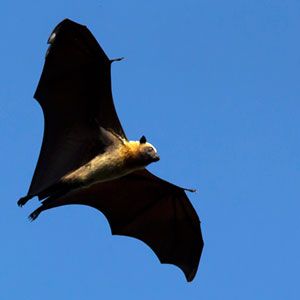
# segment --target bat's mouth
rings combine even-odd
[[[156,154],[153,158],[153,162],[156,162],[160,160],[160,157],[157,155]]]

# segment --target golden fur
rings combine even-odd
[[[138,141],[129,141],[123,140],[122,143],[115,144],[109,147],[105,153],[97,156],[87,163],[78,169],[64,176],[62,180],[66,182],[78,182],[84,185],[89,185],[95,182],[102,182],[115,179],[123,176],[136,170],[144,168],[149,163],[144,163],[140,158],[145,148],[152,147],[156,154],[156,149],[149,143],[141,143]]]

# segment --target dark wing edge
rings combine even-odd
[[[45,127],[41,149],[38,161],[27,196],[29,198],[33,197],[54,184],[69,172],[78,168],[100,153],[105,151],[100,138],[99,127],[111,130],[126,139],[125,135],[115,109],[112,96],[111,85],[111,62],[87,27],[69,20],[65,19],[55,27],[48,40],[49,46],[40,80],[34,96],[43,109]]]
[[[51,199],[51,197],[43,201],[43,205],[32,214],[30,218],[35,219],[41,211],[62,205],[75,204],[81,204],[90,206],[100,211],[107,219],[113,235],[120,235],[127,236],[138,239],[148,245],[156,255],[161,263],[174,265],[180,268],[184,273],[187,281],[192,281],[196,274],[198,267],[204,243],[201,232],[200,221],[196,212],[182,188],[177,187],[151,174],[150,172],[138,171],[121,178],[108,182],[95,184],[89,187],[74,191],[58,199]]]
[[[197,272],[204,244],[201,229],[201,222],[195,210],[187,196],[184,188],[179,187],[156,176],[146,169],[143,169],[130,174],[126,180],[128,186],[128,180],[135,181],[138,186],[138,182],[146,184],[141,189],[142,195],[139,195],[142,201],[149,196],[150,200],[146,205],[135,213],[131,218],[127,224],[122,224],[120,228],[110,221],[110,217],[104,213],[108,220],[113,235],[122,235],[132,237],[142,241],[154,252],[161,263],[175,265],[183,271],[188,282],[193,280]],[[167,242],[167,248],[162,247],[163,243],[159,245],[156,244],[156,237],[163,233],[162,229],[168,225],[170,232],[164,232],[164,238],[171,238]],[[155,225],[152,221],[157,218],[157,211],[160,218],[157,224],[154,239],[147,235],[147,228]],[[147,215],[149,223],[145,223]],[[141,232],[143,224],[145,231]]]
[[[49,87],[60,88],[62,86],[53,86],[53,80],[57,84],[57,79],[62,80],[64,85],[66,79],[61,77],[67,75],[76,80],[68,86],[78,92],[79,87],[73,85],[76,83],[82,84],[80,91],[87,94],[86,99],[81,99],[91,102],[85,104],[88,108],[78,106],[77,110],[82,114],[82,109],[89,109],[88,113],[93,115],[96,121],[103,127],[108,130],[112,130],[120,136],[126,139],[125,133],[122,127],[115,108],[113,100],[111,82],[111,63],[120,59],[110,60],[89,29],[85,26],[68,19],[65,19],[56,26],[48,39],[49,47],[46,54],[45,63],[34,97],[40,104],[45,113],[50,109],[49,104],[55,100],[49,98],[49,93],[53,96],[50,91]],[[75,79],[72,73],[78,73],[81,72],[82,76]],[[62,112],[71,114],[68,109]],[[84,83],[75,81],[79,79]],[[71,116],[73,118],[79,115]],[[67,100],[72,102],[72,99]],[[69,116],[65,116],[65,119]],[[57,104],[62,105],[62,103]]]
[[[169,214],[172,219],[172,224],[174,233],[170,244],[173,249],[164,249],[157,245],[157,243],[144,234],[146,230],[141,233],[141,225],[144,224],[148,227],[154,225],[145,223],[145,216],[151,210],[159,209],[161,207],[157,200],[152,206],[147,207],[147,210],[133,218],[131,223],[121,230],[109,221],[111,229],[113,235],[127,236],[144,242],[155,254],[161,264],[170,264],[175,266],[182,270],[185,275],[187,281],[191,282],[194,278],[197,272],[203,246],[204,245],[200,226],[200,222],[195,223],[195,219],[191,219],[195,216],[195,212],[193,208],[189,206],[189,202],[184,192],[184,195],[170,196],[160,200],[163,201],[165,206],[169,207],[173,207],[173,211],[170,211]],[[187,231],[192,231],[195,238],[192,242],[190,235]],[[161,234],[161,228],[156,228],[156,234]],[[188,251],[188,255],[184,258],[181,254]],[[187,243],[194,243],[193,247],[189,248]],[[187,262],[185,258],[188,258],[192,262]],[[108,221],[110,218],[106,216]],[[165,221],[165,220],[162,221],[162,225]]]

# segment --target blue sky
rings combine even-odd
[[[3,1],[0,6],[1,57],[0,85],[1,183],[1,197],[0,298],[5,300],[66,299],[213,299],[250,299],[299,300],[300,246],[299,221],[300,171],[300,101],[300,46],[299,39],[300,17],[300,2],[291,0],[218,1],[214,0],[160,1],[57,1]],[[151,250],[139,241],[125,237],[111,236],[107,220],[95,210],[84,206],[64,207],[46,212],[35,222],[29,223],[26,216],[39,205],[36,199],[20,210],[16,204],[17,199],[27,192],[40,148],[43,130],[43,117],[40,107],[32,98],[43,66],[47,38],[56,24],[66,17],[87,25],[111,58],[125,56],[125,60],[113,65],[112,74],[114,99],[120,119],[129,138],[136,139],[144,134],[158,149],[162,160],[150,167],[152,172],[179,185],[195,188],[199,191],[189,196],[201,219],[205,246],[197,276],[192,283],[187,283],[181,271],[173,266],[160,264]]]

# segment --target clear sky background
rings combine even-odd
[[[300,83],[300,2],[291,0],[247,0],[125,1],[92,0],[14,1],[2,0],[0,6],[0,100],[1,168],[0,267],[0,300],[93,299],[186,299],[195,300],[247,299],[300,300],[300,201]],[[156,174],[181,186],[197,188],[198,192],[189,196],[201,219],[205,246],[197,275],[193,283],[187,283],[182,272],[174,266],[160,264],[153,252],[139,240],[111,235],[106,218],[94,209],[82,206],[65,207],[49,210],[31,224],[26,216],[39,205],[36,199],[22,209],[15,204],[19,197],[27,193],[40,148],[43,131],[43,117],[40,107],[32,97],[38,82],[44,61],[47,38],[56,24],[66,17],[88,26],[110,58],[125,56],[125,60],[112,66],[113,92],[118,113],[129,139],[137,139],[144,134],[159,150],[161,160],[149,168]]]

